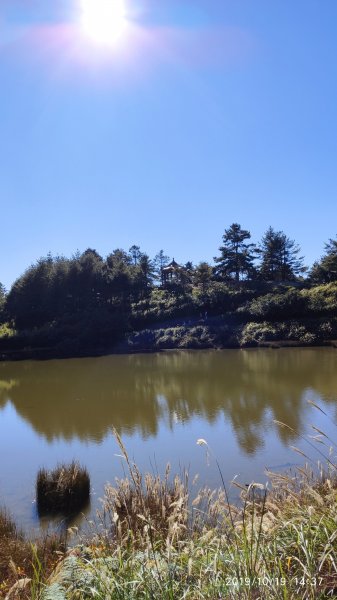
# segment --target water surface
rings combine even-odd
[[[38,525],[34,489],[37,470],[42,466],[50,468],[63,461],[78,460],[89,469],[93,489],[89,514],[94,514],[104,493],[105,483],[123,475],[125,465],[112,433],[113,425],[119,431],[131,456],[143,471],[164,472],[167,461],[171,463],[173,472],[188,467],[191,475],[199,474],[199,482],[219,487],[219,476],[213,459],[206,460],[204,449],[196,445],[197,438],[206,438],[218,460],[227,482],[237,475],[241,482],[266,481],[265,468],[282,469],[302,462],[302,457],[289,447],[297,446],[315,461],[320,457],[302,438],[315,433],[309,426],[314,423],[332,437],[336,437],[337,377],[337,351],[332,348],[289,348],[277,350],[267,349],[181,352],[33,362],[0,363],[0,504],[7,505],[18,522],[28,529]],[[307,402],[314,401],[326,412],[327,417]],[[274,424],[275,419],[288,424],[293,430]]]

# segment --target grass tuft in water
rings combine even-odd
[[[83,508],[89,502],[90,488],[90,478],[87,470],[74,461],[69,465],[60,465],[55,469],[51,471],[44,469],[40,469],[37,476],[36,488],[37,502],[37,507],[39,515],[61,513],[67,515],[75,513]]]

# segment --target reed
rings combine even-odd
[[[36,486],[37,506],[39,515],[61,513],[67,515],[75,513],[81,510],[89,502],[90,488],[90,478],[87,470],[74,461],[69,465],[60,465],[55,469],[51,471],[44,469],[40,469],[37,476]]]
[[[336,500],[337,482],[332,460],[318,473],[310,464],[293,472],[279,474],[269,473],[269,487],[254,482],[247,488],[233,481],[240,490],[241,503],[231,504],[225,482],[220,471],[221,488],[217,490],[202,489],[193,500],[186,477],[170,479],[168,468],[162,480],[149,474],[143,478],[138,468],[130,459],[120,437],[114,432],[129,470],[128,476],[107,487],[101,519],[101,526],[82,550],[68,587],[64,584],[65,593],[71,590],[70,598],[78,597],[84,600],[91,598],[130,600],[161,598],[167,600],[216,600],[220,598],[249,600],[285,598],[289,600],[310,600],[328,598],[337,591],[337,505]],[[212,453],[207,443],[203,439],[207,452]]]
[[[159,598],[163,600],[276,600],[321,600],[337,595],[337,473],[332,454],[327,453],[322,442],[328,442],[322,431],[314,428],[319,435],[322,461],[318,466],[307,457],[307,465],[287,473],[268,473],[268,486],[253,482],[248,487],[232,482],[240,490],[241,502],[233,504],[218,462],[221,487],[217,490],[204,488],[194,497],[186,474],[172,478],[168,467],[163,477],[148,474],[144,476],[130,458],[119,434],[114,432],[128,470],[125,478],[107,486],[101,513],[91,535],[70,551],[49,580],[43,579],[44,585],[34,598],[41,600],[58,597],[70,600],[155,600]],[[197,440],[212,459],[212,452],[206,440]],[[39,568],[34,568],[41,580]],[[312,449],[312,440],[307,445]]]

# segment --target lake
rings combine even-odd
[[[304,458],[289,447],[296,446],[316,462],[321,456],[306,441],[308,435],[315,435],[312,424],[322,429],[334,440],[337,436],[337,351],[332,348],[287,348],[277,350],[263,349],[211,351],[177,351],[155,354],[112,356],[39,362],[32,361],[0,363],[0,504],[7,506],[18,523],[28,530],[39,526],[35,502],[35,479],[39,467],[53,468],[58,463],[75,459],[88,468],[92,484],[91,506],[87,516],[94,516],[104,494],[104,484],[124,475],[125,463],[112,433],[113,425],[119,431],[130,455],[142,470],[163,473],[168,461],[172,466],[172,472],[179,472],[188,467],[191,478],[199,473],[199,483],[219,487],[220,481],[214,458],[218,458],[226,483],[236,477],[243,484],[253,481],[266,482],[265,468],[280,470],[303,464]],[[207,461],[204,447],[196,445],[197,438],[205,438],[213,452]],[[276,425],[275,420],[286,423],[292,430]],[[310,400],[320,406],[326,415],[312,406]],[[316,445],[322,452],[325,446]]]

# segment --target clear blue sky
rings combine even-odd
[[[300,243],[308,265],[322,254],[325,241],[337,234],[337,0],[127,0],[128,27],[113,46],[102,45],[85,34],[80,24],[81,0],[0,0],[0,200],[1,206],[0,279],[7,287],[37,258],[48,253],[71,255],[74,251],[94,247],[104,256],[117,246],[127,249],[135,243],[152,256],[161,248],[180,262],[210,260],[216,255],[224,229],[234,221],[249,229],[257,242],[270,224]]]

